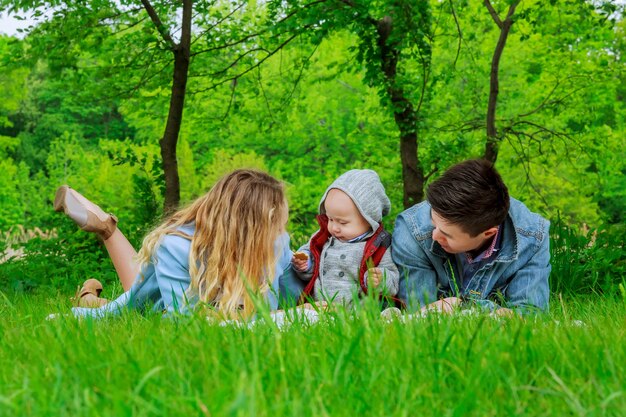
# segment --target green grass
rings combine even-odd
[[[309,327],[297,325],[282,333],[267,325],[251,330],[213,325],[198,316],[176,321],[132,313],[98,322],[68,319],[45,321],[47,313],[68,309],[66,304],[50,297],[19,295],[8,297],[0,295],[0,415],[123,416],[127,415],[296,416],[388,415],[401,416],[506,416],[510,415],[555,416],[622,416],[626,410],[626,305],[625,300],[596,298],[553,300],[551,314],[537,318],[496,320],[488,317],[432,317],[408,323],[386,323],[367,309],[352,319],[339,314],[334,320]]]

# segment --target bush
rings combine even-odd
[[[606,225],[596,230],[591,230],[584,234],[558,220],[552,224],[551,239],[551,252],[552,260],[551,289],[553,293],[577,294],[582,293],[597,293],[609,295],[619,295],[619,287],[626,275],[626,251],[624,247],[624,237],[626,230],[625,225]]]

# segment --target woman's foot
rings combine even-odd
[[[55,211],[62,211],[84,230],[90,232],[95,232],[104,240],[108,239],[116,229],[117,221],[116,217],[103,211],[100,207],[91,202],[75,190],[66,185],[59,187],[55,195],[54,206]]]
[[[100,307],[108,303],[109,300],[99,297],[100,293],[102,292],[103,286],[98,280],[92,278],[85,281],[82,287],[77,292],[73,300],[73,304],[77,307],[84,307],[93,308]]]

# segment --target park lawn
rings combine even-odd
[[[201,317],[172,320],[132,313],[102,321],[65,319],[45,321],[46,314],[68,308],[48,297],[23,295],[7,296],[0,294],[0,350],[0,415],[121,416],[195,415],[220,416],[356,416],[507,416],[511,415],[548,416],[623,416],[626,412],[626,303],[623,299],[583,298],[553,299],[550,314],[534,319],[495,319],[485,316],[430,317],[405,323],[382,321],[373,310],[365,310],[351,318],[342,315],[313,326],[296,325],[282,332],[271,326],[258,326],[254,330],[210,324]]]

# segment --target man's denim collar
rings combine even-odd
[[[505,221],[502,233],[503,233],[500,250],[493,259],[492,262],[512,262],[518,258],[518,242],[514,224],[510,215],[510,213]],[[446,259],[452,255],[448,253],[440,246],[440,244],[432,238],[432,233],[433,228],[431,231],[431,240],[430,251],[435,255]]]

